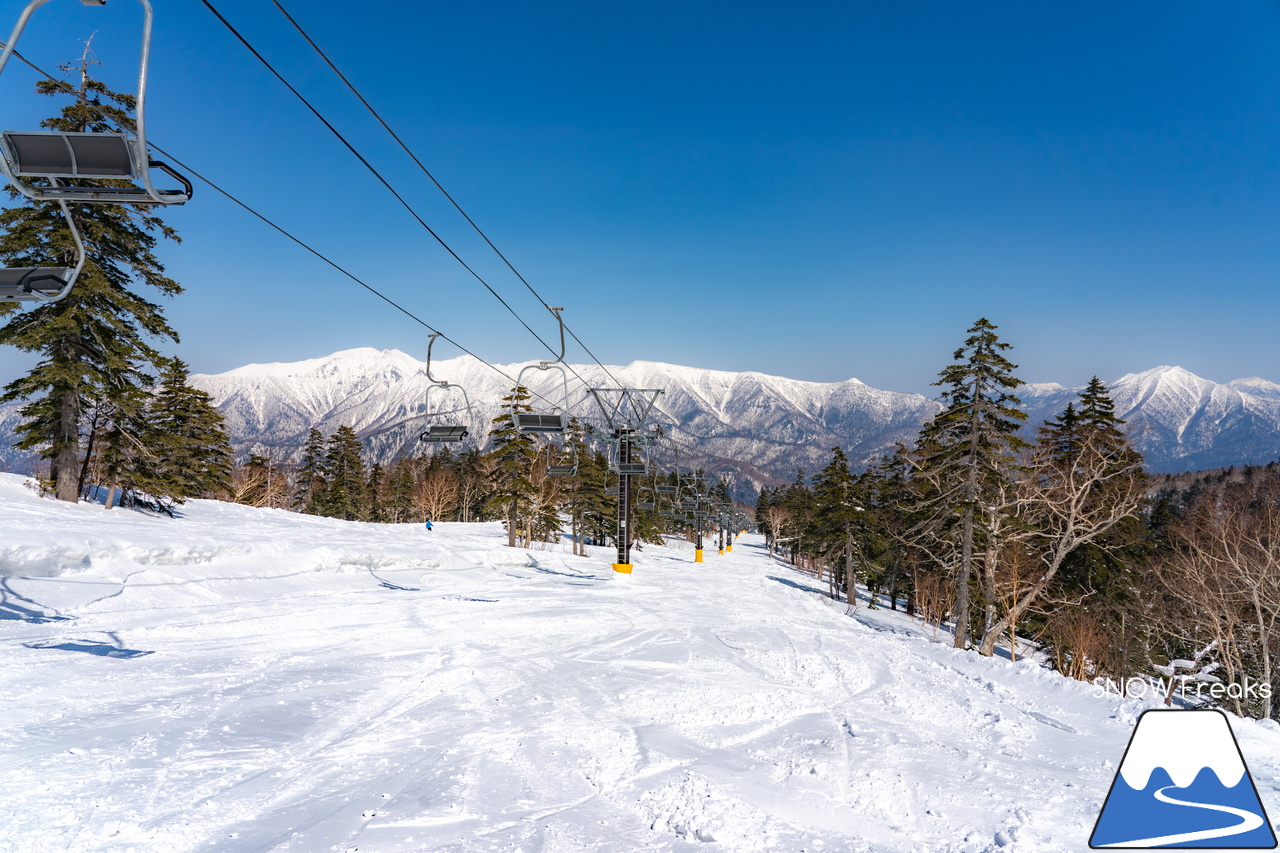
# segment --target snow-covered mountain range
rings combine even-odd
[[[829,460],[831,448],[840,444],[854,460],[870,461],[899,441],[909,441],[938,405],[920,395],[878,390],[853,379],[836,383],[812,383],[754,373],[734,373],[650,362],[634,362],[626,367],[573,365],[567,392],[569,411],[587,420],[600,417],[587,387],[663,388],[653,415],[678,445],[682,464],[693,464],[758,484],[791,478],[798,467],[813,473]],[[298,446],[312,425],[328,434],[341,424],[352,425],[378,460],[387,461],[404,452],[418,452],[428,385],[423,362],[401,352],[358,349],[293,364],[251,365],[222,374],[193,376],[192,382],[213,395],[239,445],[288,451]],[[432,375],[463,386],[471,404],[470,422],[473,435],[485,436],[516,376],[535,362],[498,365],[500,372],[468,356],[432,363]],[[522,381],[535,393],[535,404],[564,406],[566,391],[559,371],[525,370]],[[466,411],[459,391],[433,396],[432,411],[458,409],[452,418]],[[662,462],[672,464],[671,451],[665,450]]]
[[[650,362],[635,362],[626,366],[572,366],[568,392],[569,411],[588,418],[598,416],[586,386],[663,388],[654,411],[681,448],[681,464],[697,464],[756,485],[790,480],[798,468],[814,473],[829,461],[831,448],[841,445],[856,465],[871,462],[898,442],[909,442],[939,404],[921,395],[875,389],[855,379],[832,383],[806,382],[752,372],[735,373]],[[424,363],[402,352],[360,348],[302,362],[248,365],[222,374],[192,376],[193,384],[209,392],[223,413],[238,449],[294,454],[313,425],[328,435],[342,423],[354,427],[376,459],[386,462],[405,452],[418,452],[428,383]],[[1117,408],[1152,471],[1166,472],[1270,461],[1280,457],[1280,384],[1257,378],[1238,379],[1221,385],[1177,367],[1161,366],[1108,383]],[[531,363],[499,365],[500,372],[468,356],[432,363],[433,375],[464,386],[471,403],[471,432],[483,437],[517,374]],[[1051,383],[1024,386],[1020,391],[1031,427],[1060,412],[1079,390]],[[565,394],[558,372],[528,369],[524,382],[550,403],[563,404]],[[0,407],[0,465],[20,470],[23,461],[7,446],[18,421],[15,404]],[[434,397],[436,403],[465,412],[460,393]]]

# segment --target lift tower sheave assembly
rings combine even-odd
[[[617,388],[589,388],[590,393],[601,413],[608,431],[596,436],[613,445],[613,465],[618,477],[618,494],[616,539],[617,545],[617,562],[613,563],[614,572],[631,575],[632,569],[630,554],[632,538],[631,510],[632,506],[632,477],[647,475],[649,470],[647,458],[639,461],[633,457],[636,445],[650,445],[658,436],[658,430],[646,430],[658,396],[663,393],[663,389]]]

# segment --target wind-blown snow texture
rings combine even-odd
[[[673,436],[697,452],[682,460],[757,486],[789,481],[799,467],[813,474],[829,462],[831,447],[841,446],[857,466],[872,463],[897,442],[911,442],[921,426],[940,406],[922,395],[878,390],[853,379],[835,383],[804,382],[757,373],[734,373],[650,362],[636,362],[604,371],[597,366],[574,366],[574,370],[592,385],[613,386],[616,380],[637,387],[666,388],[657,408],[659,420],[674,426]],[[192,376],[192,383],[213,394],[240,452],[274,450],[279,458],[296,454],[312,426],[329,435],[342,423],[354,427],[377,460],[386,463],[406,451],[417,453],[427,384],[423,362],[401,352],[361,348],[296,363],[250,365],[222,374]],[[1263,464],[1280,457],[1280,386],[1255,377],[1217,385],[1173,366],[1122,377],[1111,385],[1119,414],[1129,421],[1132,438],[1154,472],[1178,471],[1237,464]],[[511,382],[472,358],[462,357],[433,364],[434,375],[464,385],[473,404],[473,433],[485,435]],[[1020,391],[1031,414],[1029,428],[1059,413],[1079,390],[1052,384],[1026,386]],[[23,471],[31,460],[6,446],[13,440],[18,404],[0,405],[0,466]],[[527,383],[550,402],[563,402],[558,372],[525,373]],[[572,411],[581,416],[597,415],[582,383],[571,377],[569,396]],[[525,364],[500,366],[514,378]],[[460,403],[460,396],[436,398],[447,405]]]
[[[6,853],[258,851],[645,853],[652,851],[856,851],[938,853],[1082,851],[1143,703],[1108,695],[1030,664],[957,652],[902,614],[860,608],[853,618],[815,592],[811,579],[769,559],[757,538],[743,536],[730,554],[693,565],[688,546],[648,547],[636,556],[634,576],[613,575],[607,548],[590,558],[570,557],[565,546],[508,550],[497,525],[368,525],[195,500],[178,520],[37,499],[14,475],[0,475],[0,613],[5,730],[0,742],[0,850]],[[1280,727],[1231,720],[1268,810],[1280,807]]]

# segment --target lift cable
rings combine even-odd
[[[279,0],[272,0],[273,4],[302,37],[406,154],[528,290],[549,312],[553,308],[524,277],[444,187],[381,115],[302,26],[285,8]],[[566,323],[564,327],[570,335],[616,385],[622,384],[594,354]],[[586,383],[575,371],[575,376]]]
[[[425,328],[441,337],[512,383],[517,381],[500,368],[482,358],[455,340],[443,333],[330,258],[243,201],[150,139],[148,145],[224,197],[334,269]],[[48,73],[15,50],[12,55],[40,75],[62,88],[69,94],[77,94],[70,85]],[[110,116],[102,106],[82,100],[83,105],[90,107],[110,120]],[[544,396],[529,389],[530,393],[549,404],[555,405]]]
[[[308,108],[312,113],[365,167],[397,200],[430,235],[504,306],[536,340],[554,354],[556,352],[485,279],[462,259],[421,217],[380,172],[301,93],[283,77],[267,59],[253,47],[243,35],[207,0],[200,0],[203,4],[292,94]]]

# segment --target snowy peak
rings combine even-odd
[[[1180,367],[1164,365],[1143,372],[1126,374],[1108,385],[1117,416],[1126,421],[1130,440],[1144,455],[1149,469],[1160,473],[1247,464],[1265,464],[1280,457],[1280,385],[1256,378],[1221,385]],[[1057,416],[1069,402],[1074,401],[1084,386],[1055,389],[1045,383],[1019,389],[1033,425]]]
[[[1241,392],[1265,399],[1280,400],[1280,384],[1256,377],[1231,380],[1227,385]]]

